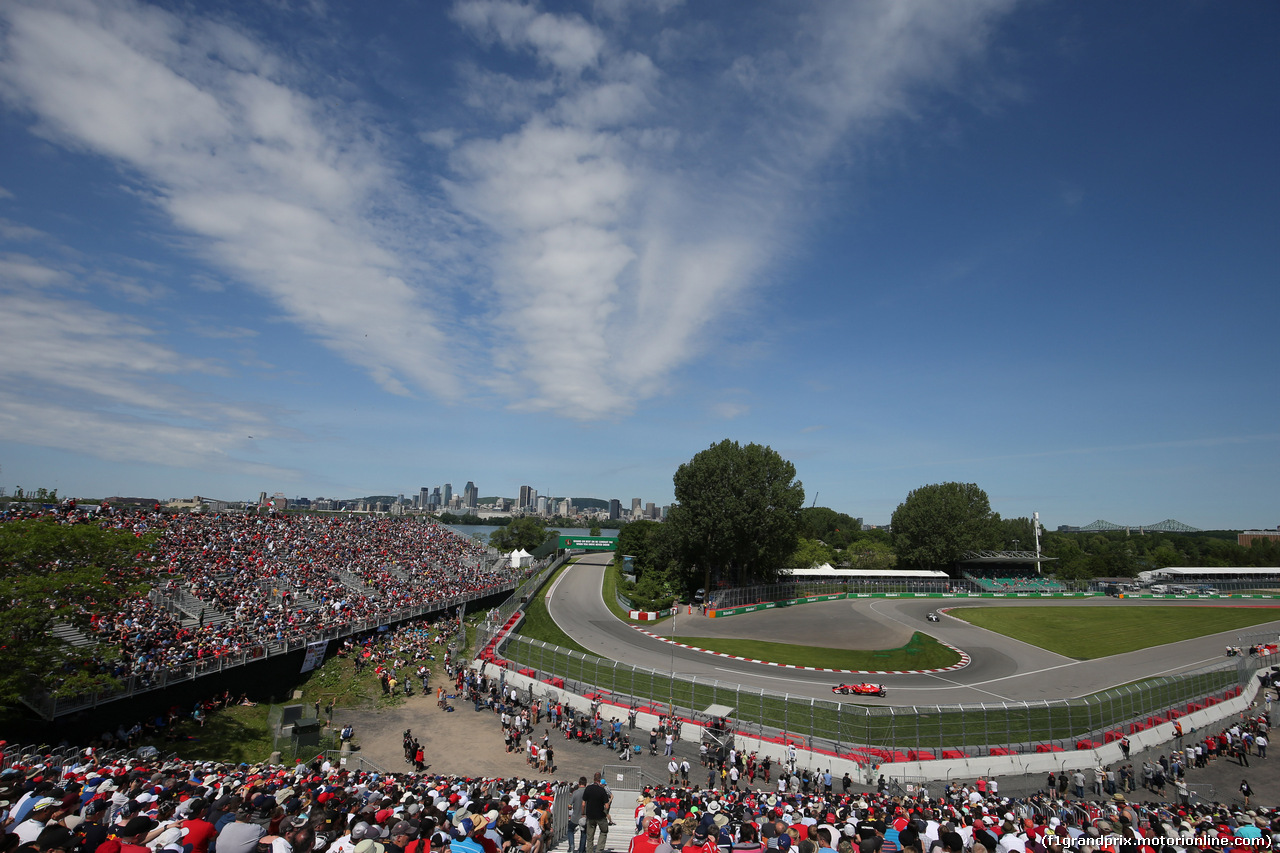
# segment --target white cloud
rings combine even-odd
[[[750,407],[745,404],[725,401],[712,404],[710,408],[713,414],[718,417],[724,419],[729,420],[744,416],[750,412]]]
[[[959,66],[984,46],[990,21],[1009,3],[994,1],[939,9],[927,3],[827,4],[777,21],[790,29],[763,46],[751,34],[736,53],[724,51],[724,34],[689,25],[680,55],[723,70],[694,79],[670,77],[647,55],[628,44],[626,27],[599,32],[573,62],[557,62],[540,53],[548,72],[518,79],[505,88],[504,117],[527,115],[520,127],[489,138],[475,133],[453,151],[452,199],[492,231],[499,306],[495,322],[515,349],[501,366],[524,376],[508,377],[505,393],[526,393],[523,407],[552,408],[589,419],[625,413],[645,398],[664,392],[673,373],[711,345],[747,294],[816,213],[804,207],[814,169],[873,133],[890,117],[913,115],[916,92],[950,84]],[[455,19],[488,43],[519,51],[542,50],[527,28],[541,13],[528,4],[465,0],[455,6]],[[623,3],[596,7],[605,19],[626,17]],[[522,88],[538,95],[512,102]]]
[[[547,409],[586,419],[617,417],[670,388],[672,378],[737,323],[767,323],[750,298],[815,217],[810,182],[821,165],[855,150],[891,118],[914,116],[921,92],[955,85],[960,65],[983,50],[991,23],[1012,0],[946,5],[918,2],[816,4],[786,15],[755,6],[711,25],[696,8],[599,0],[595,20],[507,0],[458,0],[451,19],[490,49],[457,62],[458,98],[442,129],[418,133],[417,140],[449,152],[443,197],[429,195],[436,176],[405,176],[372,106],[325,89],[292,52],[286,61],[246,30],[125,0],[16,0],[1,6],[0,96],[34,116],[34,132],[57,144],[107,157],[229,280],[250,283],[293,322],[395,394],[429,392],[449,401],[462,395],[456,361],[519,409]],[[668,15],[650,40],[627,20],[643,11]],[[43,273],[14,259],[0,260],[34,286]],[[461,317],[454,299],[481,306],[482,317]],[[194,275],[197,288],[219,288],[216,279]]]
[[[446,150],[453,148],[459,138],[459,134],[457,130],[452,128],[444,128],[433,131],[426,131],[419,133],[419,139],[425,143],[441,149]]]
[[[0,335],[15,352],[33,355],[0,360],[0,433],[9,441],[86,453],[106,459],[277,475],[283,471],[244,458],[246,435],[293,437],[254,409],[225,400],[213,400],[182,390],[181,381],[192,374],[220,374],[225,371],[215,362],[185,356],[162,343],[152,329],[124,315],[43,292],[34,293],[0,271]]]
[[[412,245],[388,213],[403,193],[354,116],[340,114],[294,88],[276,60],[246,36],[197,18],[189,20],[126,0],[95,3],[76,0],[39,4],[9,3],[2,10],[7,26],[0,77],[3,94],[37,116],[37,131],[51,140],[114,158],[134,173],[176,225],[201,239],[196,250],[275,300],[287,316],[397,394],[421,387],[449,398],[457,394],[449,352],[438,329],[443,300],[427,305],[422,293],[405,284],[405,276],[418,262],[390,247]],[[390,364],[385,354],[389,340],[412,356]]]
[[[555,15],[537,11],[532,5],[504,0],[463,0],[454,6],[453,14],[456,21],[486,42],[496,41],[508,48],[531,50],[539,60],[562,72],[578,73],[595,64],[605,42],[604,34],[577,15]]]
[[[5,219],[0,218],[0,239],[18,242],[28,242],[46,239],[49,235],[44,231]]]

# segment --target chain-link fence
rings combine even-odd
[[[765,739],[788,737],[808,748],[879,761],[969,757],[995,746],[1021,752],[1072,750],[1082,741],[1105,742],[1169,720],[1169,710],[1183,714],[1237,693],[1263,660],[1238,658],[1188,673],[1147,679],[1079,698],[1054,701],[956,705],[865,706],[759,690],[730,681],[684,677],[572,651],[516,635],[506,640],[503,654],[515,668],[532,668],[539,678],[560,677],[572,692],[603,694],[615,704],[671,711],[690,720],[700,721],[701,711],[713,704],[731,706],[737,730]]]
[[[979,590],[978,586],[965,579],[931,580],[903,578],[866,577],[837,581],[797,581],[713,590],[707,600],[708,608],[721,609],[829,595],[845,595],[861,593],[886,593],[941,594]]]

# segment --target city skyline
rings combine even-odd
[[[188,5],[138,0],[8,0],[0,10],[0,485],[90,495],[303,495],[418,494],[420,472],[463,470],[474,483],[518,485],[671,504],[676,467],[723,438],[768,445],[794,464],[811,503],[883,524],[913,488],[946,481],[977,483],[1006,518],[1039,512],[1046,525],[1177,520],[1205,529],[1270,528],[1280,523],[1280,403],[1275,396],[1280,306],[1280,34],[1280,4],[1080,4],[1059,0],[716,2],[613,0],[392,0],[372,6],[219,0]]]

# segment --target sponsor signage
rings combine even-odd
[[[572,536],[560,535],[558,542],[558,549],[581,550],[617,550],[617,538]]]

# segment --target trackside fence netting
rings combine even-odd
[[[839,581],[797,581],[713,590],[708,599],[708,607],[726,609],[763,603],[829,595],[847,595],[851,593],[945,594],[968,591],[981,592],[980,586],[965,579],[930,580],[920,579],[893,579],[881,578],[855,578]]]
[[[763,691],[728,681],[684,677],[576,652],[518,635],[505,639],[501,654],[511,669],[534,669],[537,679],[562,678],[566,689],[579,694],[593,693],[617,705],[674,714],[702,723],[700,710],[714,704],[732,707],[735,727],[745,734],[766,739],[785,737],[811,748],[880,762],[981,755],[998,746],[1018,753],[1077,749],[1083,740],[1100,744],[1151,726],[1170,723],[1176,717],[1237,694],[1264,660],[1253,658],[1235,658],[1191,672],[1142,680],[1079,698],[1052,701],[946,705],[868,706]]]

